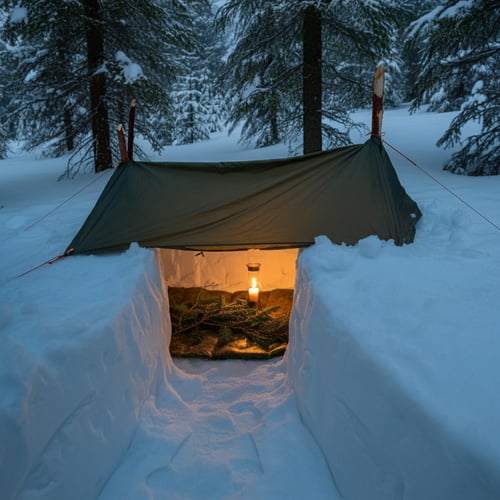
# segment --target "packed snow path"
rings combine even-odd
[[[297,410],[293,393],[287,383],[284,361],[280,359],[268,361],[222,361],[176,360],[168,382],[160,387],[155,397],[146,402],[136,434],[126,454],[100,495],[100,500],[133,499],[225,499],[229,498],[250,499],[300,499],[309,498],[334,500],[337,496],[327,465],[319,448],[312,442],[313,438],[303,424]]]

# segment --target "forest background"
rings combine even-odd
[[[441,2],[434,0],[258,0],[68,0],[60,2],[33,0],[4,0],[0,1],[0,158],[9,155],[9,144],[14,142],[49,157],[67,155],[67,177],[90,167],[97,172],[115,165],[120,160],[117,127],[127,121],[131,100],[136,99],[139,113],[135,130],[156,152],[171,144],[187,144],[209,139],[210,134],[224,128],[241,132],[240,140],[256,148],[286,142],[292,155],[347,145],[351,129],[365,126],[354,121],[352,112],[371,105],[371,83],[375,67],[382,61],[386,69],[386,107],[409,103],[410,112],[424,106],[435,112],[457,111],[437,143],[443,147],[460,146],[443,168],[463,175],[492,175],[500,173],[500,79],[500,2],[493,0],[468,0]],[[476,135],[462,135],[464,126],[472,120],[480,124]]]

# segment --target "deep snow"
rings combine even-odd
[[[17,278],[22,273],[62,252],[82,223],[111,173],[78,176],[75,180],[55,182],[64,167],[64,160],[43,160],[19,151],[0,163],[0,281],[0,483],[5,498],[91,498],[100,492],[101,499],[133,498],[359,498],[366,493],[362,485],[377,486],[370,498],[436,498],[435,493],[459,492],[454,498],[500,498],[500,404],[497,394],[500,317],[498,302],[500,294],[500,178],[462,178],[439,169],[450,153],[433,146],[452,116],[421,113],[411,116],[405,108],[385,112],[384,136],[434,178],[387,147],[402,183],[423,211],[414,244],[401,247],[370,237],[353,247],[333,245],[319,234],[316,244],[302,252],[299,262],[297,303],[289,352],[284,359],[267,362],[170,362],[161,339],[149,333],[168,329],[166,305],[161,301],[162,284],[154,278],[154,253],[134,246],[123,256],[71,257]],[[287,156],[285,146],[247,151],[221,133],[205,144],[168,148],[161,158],[181,160],[222,160]],[[369,124],[369,113],[359,112],[360,120]],[[74,485],[82,483],[87,490],[74,491]]]

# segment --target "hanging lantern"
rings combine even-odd
[[[249,286],[248,291],[248,299],[250,303],[255,304],[258,302],[259,294],[259,289],[261,285],[259,277],[260,267],[261,263],[247,263],[248,275],[248,282]]]

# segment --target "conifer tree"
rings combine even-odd
[[[354,125],[349,116],[350,109],[370,103],[370,86],[376,64],[382,59],[389,59],[387,66],[399,70],[398,61],[392,61],[394,36],[397,28],[405,19],[404,2],[381,0],[366,2],[359,0],[343,1],[323,0],[319,1],[301,0],[255,2],[251,0],[229,0],[219,11],[216,22],[219,29],[233,29],[234,39],[226,65],[225,82],[235,104],[230,120],[234,127],[238,122],[243,124],[242,137],[247,140],[254,139],[258,145],[266,145],[283,140],[293,143],[301,135],[315,135],[313,148],[320,147],[322,135],[327,148],[349,143],[348,130]],[[316,119],[313,123],[321,123],[321,129],[303,130],[305,114],[320,115],[321,121]],[[321,26],[321,38],[315,37],[316,29],[307,30],[308,23],[315,19],[316,26]],[[305,45],[305,32],[311,33],[313,42]],[[305,51],[308,47],[316,51],[320,56]],[[309,80],[314,80],[315,84],[309,87]],[[306,144],[304,152],[310,152]],[[311,105],[306,102],[311,96]]]
[[[10,77],[2,81],[7,101],[2,110],[2,121],[8,128],[15,129],[18,137],[26,141],[26,148],[31,149],[46,143],[46,153],[56,155],[72,148],[82,137],[81,109],[85,106],[87,95],[80,80],[86,81],[85,57],[82,51],[82,33],[75,30],[75,23],[64,24],[60,20],[78,15],[74,3],[66,2],[46,5],[23,3],[11,2],[4,0],[3,5],[8,14],[1,34],[6,44],[0,54],[2,66],[6,68]]]
[[[414,46],[410,43],[407,43],[408,29],[409,25],[424,15],[432,11],[435,7],[441,3],[441,0],[408,0],[408,7],[411,12],[407,26],[402,27],[398,37],[398,44],[402,60],[403,68],[402,72],[403,78],[401,92],[402,100],[406,102],[411,101],[412,88],[417,78],[418,73],[419,55],[421,48]],[[385,99],[386,105],[389,99]]]
[[[218,93],[215,83],[216,78],[215,74],[220,64],[220,46],[213,30],[213,14],[210,4],[203,0],[192,0],[187,4],[190,16],[193,20],[193,30],[197,35],[197,44],[193,46],[191,50],[185,52],[180,71],[173,86],[171,95],[174,105],[174,121],[173,142],[180,144],[191,143],[208,139],[210,133],[220,130],[224,113],[224,109],[222,96]]]
[[[420,60],[418,76],[413,89],[412,110],[416,109],[424,103],[430,103],[430,109],[439,111],[454,110],[459,111],[438,142],[438,146],[450,147],[459,144],[461,148],[443,168],[457,173],[471,175],[489,175],[500,174],[500,81],[498,77],[500,73],[500,8],[495,0],[473,0],[466,2],[451,0],[438,7],[415,22],[412,26],[409,35],[411,46],[420,48]],[[462,129],[469,123],[480,123],[480,132],[462,137]]]
[[[81,0],[69,2],[40,2],[36,0],[3,0],[2,5],[8,16],[1,35],[8,45],[0,60],[11,69],[12,77],[8,85],[11,98],[2,118],[17,128],[18,137],[25,139],[29,148],[44,146],[47,154],[60,154],[73,147],[73,155],[69,165],[70,170],[79,168],[81,161],[92,161],[96,170],[110,166],[110,152],[117,149],[115,129],[119,123],[125,121],[132,96],[137,99],[141,119],[136,122],[137,134],[142,134],[157,150],[171,139],[173,118],[169,90],[181,68],[185,50],[191,50],[198,43],[189,9],[183,0],[146,0],[139,2],[128,0]]]
[[[171,94],[174,104],[175,127],[173,136],[176,144],[189,144],[209,139],[210,129],[208,122],[209,106],[206,97],[205,88],[207,84],[202,72],[193,72],[189,75],[184,77],[180,77],[178,83],[174,86],[174,90]]]

